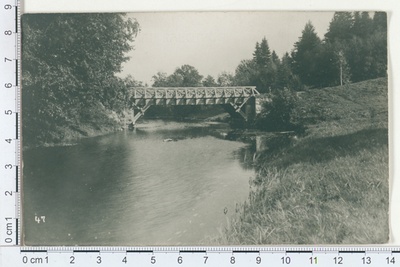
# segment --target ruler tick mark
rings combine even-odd
[[[15,125],[16,129],[16,139],[20,138],[19,137],[18,130],[19,117],[17,116],[19,115],[17,111],[15,114],[16,114],[16,127]]]
[[[47,253],[47,250],[20,250],[21,253]]]
[[[232,253],[260,253],[260,251],[258,250],[233,250]]]
[[[311,251],[298,251],[288,250],[290,251],[286,251],[286,253],[314,253]]]
[[[15,6],[15,19],[16,17],[15,22],[15,32],[18,33],[18,6]]]
[[[206,253],[206,250],[180,250],[179,253]]]
[[[18,59],[16,59],[16,65],[15,69],[16,67],[15,72],[16,81],[15,82],[17,87],[18,87],[19,81],[18,68],[19,70]]]
[[[344,254],[349,253],[347,254],[352,254],[356,253],[363,254],[367,252],[363,251],[360,251],[356,250],[358,251],[338,251],[339,253]]]
[[[18,233],[19,225],[19,221],[17,217],[16,219],[16,244],[18,247],[19,243]]]
[[[100,253],[100,250],[73,250],[74,253]]]
[[[16,169],[16,190],[15,190],[18,194],[19,179],[19,174],[18,169],[19,169],[17,165],[15,169]]]

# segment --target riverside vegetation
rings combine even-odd
[[[250,182],[251,190],[248,201],[243,204],[237,215],[229,221],[228,225],[214,241],[218,244],[349,244],[384,243],[388,241],[389,230],[388,221],[389,192],[388,163],[388,138],[387,81],[385,77],[344,86],[299,92],[296,107],[293,111],[295,119],[305,124],[306,131],[304,136],[294,138],[290,145],[262,153],[256,162],[257,176]]]
[[[108,13],[104,14],[92,13],[94,14],[25,14],[22,18],[22,99],[23,103],[22,107],[23,147],[44,146],[69,143],[81,138],[109,133],[120,129],[126,117],[126,110],[128,106],[126,98],[128,87],[142,85],[129,76],[123,79],[115,75],[122,70],[122,64],[130,59],[125,54],[132,49],[135,38],[140,30],[138,22],[121,14]]]

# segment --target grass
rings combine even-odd
[[[299,104],[296,110],[296,114],[300,122],[306,125],[308,129],[307,134],[309,137],[326,136],[335,136],[355,132],[359,130],[371,128],[388,128],[388,90],[386,77],[352,84],[341,87],[335,87],[309,90],[299,93]]]
[[[214,243],[223,245],[244,244],[252,245],[259,244],[374,244],[387,242],[389,234],[388,210],[389,204],[389,192],[387,108],[387,80],[382,78],[341,87],[312,90],[301,93],[299,108],[302,112],[299,118],[305,123],[307,130],[305,136],[295,138],[288,146],[263,153],[256,163],[258,175],[251,181],[251,188],[248,200],[244,203],[236,216],[231,219],[219,237],[214,239]]]

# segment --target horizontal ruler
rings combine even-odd
[[[400,266],[400,247],[236,247],[181,247],[59,247],[0,247],[0,266],[19,266],[36,265],[59,266],[185,266],[262,266],[291,266],[295,267],[314,266],[350,266],[354,267],[361,266]]]

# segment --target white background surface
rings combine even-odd
[[[135,0],[131,1],[115,0],[110,1],[104,0],[63,0],[59,1],[49,0],[28,0],[22,1],[23,13],[60,12],[127,12],[150,11],[196,11],[200,10],[204,11],[255,10],[273,10],[280,11],[284,10],[297,11],[311,10],[314,11],[351,11],[356,10],[365,11],[388,11],[388,26],[389,84],[390,150],[391,158],[390,162],[391,184],[391,206],[390,213],[391,228],[392,234],[390,244],[396,245],[400,245],[400,195],[399,160],[399,135],[400,131],[399,124],[399,113],[400,108],[395,104],[400,98],[400,65],[400,1],[392,0],[305,0],[291,0],[281,1],[265,0],[261,1],[251,0],[240,1],[218,0],[149,0],[143,1]]]

